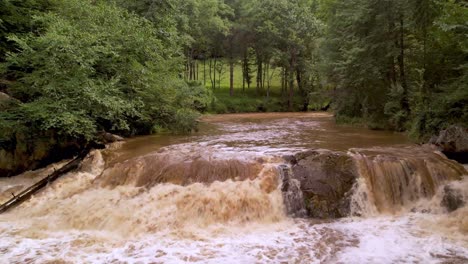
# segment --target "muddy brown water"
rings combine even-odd
[[[199,132],[188,135],[160,135],[140,137],[114,144],[104,151],[95,151],[84,163],[81,170],[66,175],[22,205],[0,216],[0,263],[468,263],[468,206],[463,207],[449,214],[441,205],[443,184],[448,184],[464,199],[468,198],[468,177],[457,178],[460,170],[431,149],[416,146],[403,134],[336,125],[331,115],[326,113],[266,113],[206,116],[201,119]],[[315,148],[347,152],[355,158],[362,174],[356,187],[354,201],[358,206],[362,216],[333,220],[291,218],[286,213],[277,166],[285,162],[281,156]],[[46,175],[60,164],[55,164],[47,168],[8,179],[0,179],[0,194],[4,198]]]
[[[357,147],[362,148],[380,146],[391,146],[401,144],[411,144],[409,138],[401,133],[370,130],[349,125],[336,125],[333,116],[328,113],[266,113],[244,114],[231,114],[204,116],[201,120],[199,131],[189,136],[183,135],[158,135],[138,137],[129,140],[120,148],[112,152],[114,159],[110,159],[109,162],[119,162],[130,158],[144,155],[168,146],[186,143],[197,144],[201,147],[220,149],[241,153],[250,152],[254,153],[282,155],[308,149],[321,148],[342,151]]]

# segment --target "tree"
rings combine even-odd
[[[52,4],[50,0],[2,0],[0,3],[0,62],[4,61],[7,52],[13,52],[16,47],[13,42],[8,40],[8,35],[19,34],[23,34],[32,32],[36,33],[40,26],[32,18],[33,16],[46,11],[52,7]]]
[[[257,77],[258,87],[263,87],[262,67],[261,63],[265,61],[268,66],[273,54],[275,53],[281,66],[285,68],[287,82],[289,90],[288,93],[288,109],[293,111],[293,103],[295,76],[299,72],[297,80],[300,80],[300,74],[304,69],[299,62],[302,58],[309,57],[312,55],[310,48],[314,46],[309,44],[314,42],[318,35],[319,23],[314,15],[310,1],[302,0],[289,1],[283,0],[279,1],[267,0],[258,1],[252,12],[256,14],[255,28],[257,36],[256,45],[258,70]]]
[[[17,82],[8,92],[23,103],[0,115],[1,124],[16,123],[15,129],[29,129],[41,131],[53,130],[57,133],[71,137],[91,140],[101,131],[111,131],[126,135],[152,132],[155,127],[180,128],[184,130],[191,129],[195,122],[187,122],[187,114],[193,119],[197,116],[189,110],[195,106],[196,102],[203,100],[203,93],[199,93],[177,77],[183,59],[180,55],[181,47],[165,39],[158,37],[158,30],[147,20],[131,14],[112,4],[90,1],[72,0],[59,3],[53,13],[44,13],[36,19],[44,25],[44,32],[40,35],[31,34],[9,38],[19,47],[20,52],[11,54],[4,65],[8,74],[14,76]],[[190,126],[175,125],[179,119]]]

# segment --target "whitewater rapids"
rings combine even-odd
[[[359,179],[353,199],[361,207],[360,217],[350,217],[338,220],[322,220],[294,218],[287,215],[277,166],[284,162],[276,153],[293,152],[315,146],[324,147],[330,129],[340,130],[331,125],[328,116],[311,116],[302,114],[295,116],[262,116],[260,122],[244,121],[240,115],[228,120],[208,120],[219,127],[213,135],[204,135],[188,140],[180,138],[164,147],[158,146],[155,152],[146,146],[137,148],[142,152],[129,156],[133,149],[132,142],[126,143],[128,151],[122,146],[102,152],[96,150],[85,160],[80,169],[61,178],[20,206],[0,216],[0,263],[468,263],[468,205],[449,213],[441,205],[444,187],[441,183],[430,197],[419,199],[396,210],[378,211],[370,200],[361,198],[373,191],[365,177]],[[0,200],[8,199],[9,195],[45,176],[61,163],[37,172],[26,173],[15,178],[0,180]],[[402,140],[399,136],[362,131],[375,140],[370,144],[387,146]],[[468,176],[450,182],[450,187],[468,201]],[[330,148],[344,149],[363,146],[343,144],[341,134]],[[277,131],[277,124],[292,124],[288,130]],[[315,133],[316,143],[303,143]],[[347,133],[355,135],[355,128],[345,128]]]

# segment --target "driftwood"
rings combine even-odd
[[[55,171],[51,174],[23,191],[17,195],[13,194],[13,198],[8,201],[0,206],[0,213],[3,213],[27,200],[34,194],[41,189],[57,179],[61,176],[79,167],[80,163],[86,156],[89,153],[90,149],[87,149],[79,154],[77,157],[59,169]]]

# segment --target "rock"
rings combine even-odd
[[[292,178],[292,171],[290,166],[282,164],[278,167],[282,184],[281,183],[281,188],[283,199],[286,209],[287,215],[294,217],[307,217],[307,212],[303,195],[303,193],[300,188],[300,182],[296,179]]]
[[[23,172],[29,170],[34,170],[55,162],[65,159],[71,158],[79,152],[82,148],[83,143],[75,139],[64,138],[51,131],[46,131],[34,134],[30,133],[20,133],[22,132],[13,133],[9,139],[0,142],[0,177],[9,177]]]
[[[452,188],[448,185],[445,185],[443,191],[443,197],[441,202],[441,206],[445,207],[448,211],[448,212],[452,212],[464,206],[465,205],[465,201],[463,199],[463,195],[458,191]]]
[[[467,130],[459,126],[451,126],[446,129],[440,132],[439,136],[433,136],[429,142],[429,143],[433,144],[437,146],[444,152],[468,152],[468,134]]]
[[[4,93],[0,92],[0,101],[10,100],[11,98],[10,96]]]
[[[100,138],[101,140],[104,144],[117,142],[120,141],[124,141],[124,138],[117,135],[112,134],[107,132],[104,132],[100,134]]]
[[[345,153],[326,150],[312,150],[295,155],[295,159],[292,166],[293,178],[297,179],[300,183],[300,187],[303,193],[307,210],[309,216],[316,218],[335,218],[348,216],[350,212],[350,202],[351,190],[358,177],[357,169],[353,159]]]
[[[7,94],[0,92],[0,110],[4,110],[10,107],[16,103],[18,103],[19,102],[15,99],[11,97]]]
[[[438,136],[432,136],[430,140],[429,139],[429,144],[433,144],[449,158],[457,161],[461,163],[468,163],[468,130],[459,126],[449,126],[446,130],[442,130]]]

